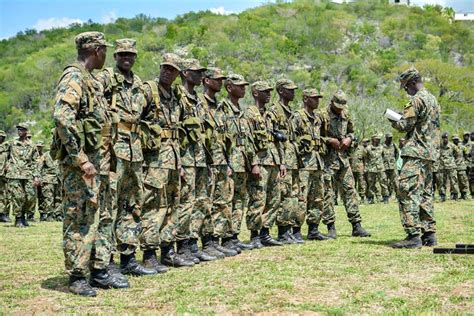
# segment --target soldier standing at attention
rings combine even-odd
[[[350,157],[350,163],[354,178],[356,190],[357,190],[361,203],[365,203],[366,191],[365,173],[364,154],[364,148],[361,143],[357,143],[355,139],[353,144],[354,148]]]
[[[393,142],[393,137],[392,133],[387,133],[385,136],[385,141],[383,147],[384,154],[383,155],[384,159],[384,163],[386,183],[389,198],[395,191],[395,196],[398,197],[398,174],[396,164],[399,155],[399,151],[397,147]]]
[[[394,243],[391,247],[398,248],[419,248],[423,245],[428,246],[436,246],[436,222],[434,218],[434,209],[432,187],[432,165],[439,157],[439,140],[440,108],[435,97],[424,88],[420,74],[416,69],[412,68],[399,75],[400,85],[411,97],[409,103],[404,109],[402,118],[398,122],[391,121],[392,127],[401,132],[406,132],[405,143],[401,151],[403,162],[399,180],[399,206],[402,223],[407,236],[404,240]]]
[[[457,176],[455,160],[456,152],[458,149],[453,143],[449,142],[449,136],[447,132],[442,133],[442,139],[440,149],[440,168],[439,173],[441,176],[441,181],[440,192],[441,202],[444,202],[446,199],[446,194],[448,186],[450,190],[452,200],[457,200],[459,192],[458,180]]]
[[[49,152],[43,153],[43,148],[44,146],[42,142],[36,144],[38,154],[37,161],[38,167],[37,167],[40,178],[40,186],[37,187],[38,201],[38,207],[40,214],[40,221],[53,221],[54,219],[55,187],[58,181],[57,176],[57,166],[51,157]]]
[[[128,283],[117,279],[108,273],[107,269],[110,253],[106,251],[106,246],[96,252],[96,241],[99,237],[97,231],[100,220],[96,219],[104,197],[100,195],[100,180],[98,173],[104,160],[102,146],[102,134],[110,133],[110,121],[107,114],[107,104],[103,94],[103,87],[92,74],[93,69],[101,69],[105,62],[108,43],[106,43],[104,34],[99,32],[85,32],[76,36],[75,41],[78,54],[76,63],[66,67],[58,82],[53,116],[56,128],[54,135],[53,143],[59,146],[55,149],[59,154],[54,157],[60,160],[62,179],[64,189],[63,208],[64,217],[63,222],[63,246],[66,270],[69,275],[69,289],[72,293],[84,296],[96,296],[96,291],[86,280],[87,269],[91,270],[91,284],[98,287],[107,288],[120,288],[129,287]]]
[[[469,184],[467,170],[469,149],[461,143],[458,136],[453,136],[453,142],[457,149],[455,153],[455,162],[457,173],[459,189],[460,194],[460,198],[466,200],[467,198],[467,193],[469,188]]]
[[[354,127],[347,108],[347,98],[344,92],[339,91],[334,94],[328,107],[323,114],[323,123],[321,133],[328,148],[325,158],[325,166],[327,174],[334,175],[335,183],[338,187],[342,198],[349,221],[352,225],[352,237],[368,237],[372,235],[361,227],[361,218],[358,205],[357,196],[354,185],[354,180],[349,162],[348,151],[354,136]],[[328,203],[328,227],[329,235],[335,238],[336,234],[335,224],[334,201],[334,190],[329,180],[325,182],[329,185],[326,189],[325,196],[325,203]]]
[[[9,204],[6,197],[7,196],[6,187],[6,180],[4,176],[5,171],[5,167],[8,151],[8,144],[5,140],[7,135],[3,130],[0,130],[0,222],[10,222],[9,213]]]
[[[365,164],[366,169],[368,173],[368,189],[369,193],[368,198],[368,203],[373,204],[378,198],[379,200],[381,195],[384,203],[388,203],[388,191],[386,185],[384,170],[384,158],[383,154],[384,152],[383,147],[380,143],[381,137],[378,133],[372,137],[372,143],[368,145],[364,152]],[[377,188],[380,187],[381,191]]]

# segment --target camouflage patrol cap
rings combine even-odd
[[[385,135],[385,138],[393,138],[393,134],[389,132],[390,133],[386,133]]]
[[[345,93],[341,90],[338,90],[333,96],[331,100],[331,101],[335,107],[342,109],[345,108],[347,101],[347,97]]]
[[[268,81],[261,80],[259,81],[253,82],[251,86],[253,90],[260,91],[266,91],[273,90],[273,88],[269,83]]]
[[[240,85],[246,85],[250,84],[246,81],[245,81],[243,76],[239,74],[232,73],[228,75],[225,82],[226,86],[227,84]]]
[[[381,134],[374,134],[372,137],[372,139],[376,139],[381,140],[382,136]]]
[[[465,131],[463,134],[463,136],[468,135],[470,135],[470,132]]]
[[[36,143],[36,147],[44,147],[44,145],[42,141],[40,141]]]
[[[197,59],[190,58],[192,59],[186,59],[182,61],[182,71],[188,70],[197,71],[205,71],[207,67],[203,67]]]
[[[178,70],[179,71],[181,71],[181,67],[180,66],[182,62],[182,60],[178,55],[171,53],[167,53],[163,54],[163,59],[160,65],[160,66],[167,65],[171,66]]]
[[[449,134],[448,136],[448,132],[444,132],[441,137],[444,138],[448,138]]]
[[[91,31],[93,32],[85,32],[78,34],[75,38],[76,49],[95,48],[95,47],[106,46],[112,47],[111,43],[107,43],[105,39],[105,35],[101,32]]]
[[[136,40],[128,38],[124,38],[126,39],[119,39],[114,42],[115,48],[114,54],[115,53],[127,52],[137,54],[136,44]]]
[[[278,80],[277,81],[275,85],[275,86],[277,90],[280,88],[290,89],[291,90],[298,89],[298,87],[292,80],[285,78],[283,78]]]
[[[214,80],[221,79],[225,79],[227,78],[224,73],[220,68],[214,67],[208,67],[204,74],[205,78],[214,79]]]
[[[408,83],[414,80],[417,80],[421,78],[420,74],[418,70],[412,67],[400,74],[399,78],[400,84],[400,88],[404,88]]]
[[[20,123],[19,122],[16,126],[17,129],[23,129],[28,130],[28,124],[24,122]]]
[[[459,136],[455,135],[453,137],[452,135],[452,140],[460,140]]]
[[[304,95],[302,96],[312,97],[316,97],[321,98],[324,96],[320,93],[319,93],[317,89],[313,88],[309,88],[304,90],[303,90],[302,94]]]
[[[7,135],[6,135],[5,131],[1,130],[0,131],[0,137],[5,137],[5,139]]]
[[[369,139],[367,138],[365,138],[361,141],[364,142],[369,142]]]

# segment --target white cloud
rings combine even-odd
[[[39,31],[56,28],[60,28],[69,26],[70,24],[77,23],[81,24],[85,22],[81,21],[83,20],[65,17],[59,18],[52,17],[54,18],[42,19],[38,20],[34,26],[32,27],[38,31]]]
[[[105,24],[109,23],[113,23],[118,18],[116,13],[115,11],[111,11],[101,16],[101,22]]]
[[[223,6],[219,6],[221,7],[213,8],[209,9],[212,13],[220,15],[229,15],[234,13],[236,12],[231,11],[227,11]]]

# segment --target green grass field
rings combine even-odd
[[[463,314],[474,313],[474,255],[434,255],[430,248],[415,250],[393,250],[387,245],[404,237],[396,203],[385,205],[360,206],[365,225],[374,235],[368,239],[350,238],[350,226],[341,207],[337,208],[339,238],[333,241],[317,242],[245,252],[239,256],[197,266],[189,269],[172,269],[168,273],[152,277],[130,279],[131,288],[127,290],[100,290],[96,298],[84,298],[67,294],[67,277],[63,271],[63,256],[61,248],[61,223],[35,223],[28,229],[16,229],[10,224],[0,225],[0,314],[48,314],[52,313],[133,314],[207,314],[267,312],[280,313],[366,314],[435,313]],[[474,243],[474,201],[437,203],[438,238],[441,246],[452,246],[456,243]],[[243,238],[247,240],[249,235],[245,232]]]

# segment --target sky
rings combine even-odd
[[[269,0],[84,0],[80,1],[70,0],[0,0],[0,40],[13,36],[18,32],[33,28],[39,31],[56,27],[65,27],[73,23],[81,23],[90,19],[100,23],[109,23],[120,17],[130,18],[142,13],[152,17],[161,17],[172,19],[178,15],[191,11],[210,10],[219,14],[225,14],[238,13],[246,9],[270,2]],[[466,12],[474,12],[474,0],[411,0],[412,4],[421,5],[429,3],[452,7],[457,11]]]

